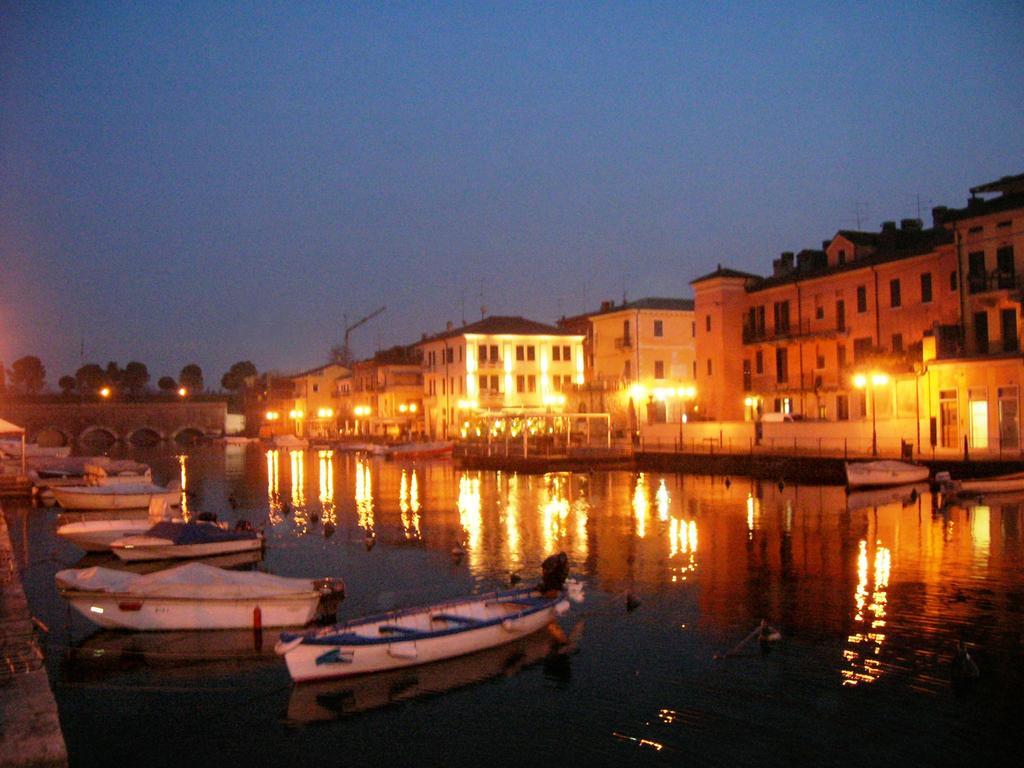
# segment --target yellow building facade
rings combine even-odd
[[[423,398],[426,432],[434,438],[456,437],[466,420],[503,415],[525,416],[564,412],[575,387],[584,383],[583,335],[519,317],[493,316],[422,340],[417,346],[422,356]]]

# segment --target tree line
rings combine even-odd
[[[105,388],[109,397],[137,399],[153,392],[150,387],[151,376],[146,364],[136,361],[129,362],[122,368],[114,361],[110,361],[105,368],[95,362],[82,365],[74,374],[61,376],[56,383],[65,397],[97,398]],[[28,355],[13,361],[6,376],[0,365],[0,394],[6,391],[29,396],[38,395],[46,390],[46,368],[38,356]],[[177,395],[182,388],[186,394],[199,394],[205,391],[206,386],[202,369],[198,364],[190,363],[182,368],[177,377],[163,376],[155,382],[159,392],[169,396]],[[220,379],[221,389],[237,394],[254,380],[258,373],[254,364],[249,360],[236,362]]]

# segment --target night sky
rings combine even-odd
[[[323,363],[349,323],[385,304],[387,311],[351,335],[359,356],[479,317],[482,309],[549,322],[596,307],[602,299],[692,295],[688,282],[721,264],[765,274],[778,252],[818,246],[842,227],[876,230],[883,220],[930,215],[932,205],[964,206],[969,187],[1024,170],[1024,5],[1018,2],[830,4],[579,3],[545,4],[230,4],[202,3],[0,3],[0,361],[36,353],[47,366],[49,386],[84,362],[142,360],[155,378],[197,361],[215,386],[232,361],[249,358],[262,370],[295,370]]]

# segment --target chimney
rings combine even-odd
[[[937,206],[932,208],[933,227],[937,228],[943,225],[948,215],[949,210],[947,206]]]
[[[920,219],[914,218],[903,218],[900,223],[900,228],[905,231],[912,231],[917,232],[921,231],[923,227],[923,223]]]
[[[895,221],[884,221],[882,224],[882,233],[891,233],[896,231],[896,225]]]
[[[613,308],[614,304],[614,300],[605,300],[601,302],[600,309],[601,312],[608,312]]]
[[[446,331],[452,331],[454,327],[454,326],[452,321],[447,321],[446,324]]]
[[[773,260],[773,277],[779,277],[787,275],[793,271],[794,263],[794,252],[783,252],[779,259]]]

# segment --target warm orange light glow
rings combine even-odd
[[[280,418],[280,414],[276,411],[268,411],[265,415],[266,421],[275,421]]]
[[[184,387],[182,387],[178,389],[178,395],[181,397],[185,397],[188,393],[187,389]]]
[[[323,408],[319,408],[317,412],[318,418],[324,419],[325,418],[332,418],[334,415],[334,410],[328,407]]]
[[[109,398],[111,394],[111,391],[109,387],[104,387],[99,390],[99,395],[104,398]]]
[[[304,416],[304,412],[299,409],[294,409],[289,412],[289,417],[295,420],[301,420]]]

